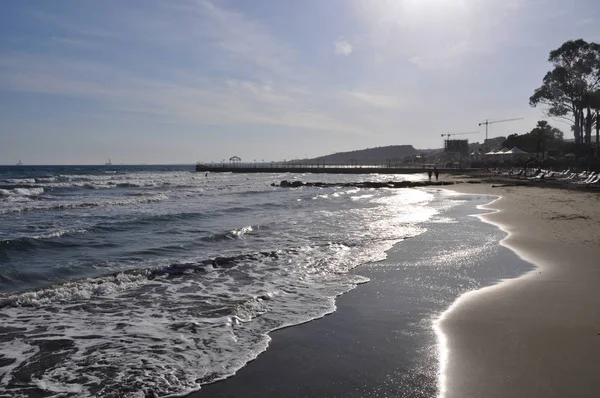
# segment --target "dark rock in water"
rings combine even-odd
[[[279,186],[284,187],[299,187],[304,185],[305,184],[300,181],[294,181],[282,180]],[[276,185],[275,185],[273,186],[278,186]]]
[[[216,268],[230,268],[236,265],[238,258],[232,257],[217,257],[212,261],[212,266]]]
[[[310,187],[346,187],[369,188],[406,188],[417,187],[434,186],[453,185],[454,181],[438,181],[434,182],[426,181],[400,181],[396,182],[392,181],[386,182],[361,182],[339,183],[309,182],[282,180],[280,184],[272,183],[270,186],[288,188],[292,188],[305,186]]]

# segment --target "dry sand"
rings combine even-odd
[[[464,295],[444,314],[440,322],[440,328],[446,339],[446,357],[443,361],[444,398],[492,397],[600,397],[600,193],[530,187],[493,187],[490,183],[477,184],[457,184],[451,188],[457,192],[498,195],[500,199],[485,207],[496,211],[481,218],[497,225],[510,234],[502,243],[513,250],[524,259],[536,265],[536,269],[522,277]]]

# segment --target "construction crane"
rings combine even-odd
[[[515,118],[500,120],[495,121],[491,121],[487,120],[478,124],[480,126],[485,125],[486,127],[486,131],[485,140],[489,139],[488,138],[488,129],[489,125],[499,123],[513,121],[520,120],[524,119],[521,117],[519,118]]]
[[[442,137],[447,137],[447,139],[450,139],[450,136],[459,135],[476,134],[480,133],[478,132],[467,132],[463,133],[449,133],[441,134]]]

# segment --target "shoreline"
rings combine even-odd
[[[534,265],[535,269],[519,277],[461,295],[441,316],[438,325],[442,335],[439,342],[445,344],[440,379],[443,384],[441,397],[576,397],[592,397],[600,390],[600,380],[596,377],[600,370],[600,347],[599,343],[600,327],[600,294],[597,289],[597,282],[600,278],[600,247],[597,236],[600,231],[599,195],[594,193],[531,187],[497,186],[492,189],[488,184],[458,184],[448,189],[457,193],[501,196],[481,208],[492,211],[477,217],[509,234],[499,243],[511,250],[522,259]]]
[[[597,237],[600,232],[600,195],[594,192],[525,186],[491,186],[492,181],[483,179],[481,183],[470,184],[466,183],[440,188],[460,194],[489,196],[495,199],[477,207],[486,212],[472,215],[503,233],[500,245],[520,260],[536,267],[524,272],[460,294],[441,311],[432,328],[439,348],[440,372],[436,374],[439,390],[437,394],[419,392],[409,396],[437,396],[441,398],[486,397],[592,397],[599,391],[600,353],[600,294],[597,290],[597,283],[600,279],[600,248]],[[341,359],[342,350],[329,357],[324,351],[336,350],[326,345],[315,351],[311,341],[328,334],[343,331],[349,313],[356,312],[361,304],[356,295],[374,288],[366,284],[337,298],[338,310],[324,318],[273,332],[269,349],[228,379],[205,386],[188,397],[219,396],[238,396],[247,389],[261,394],[247,396],[275,396],[292,391],[310,391],[321,396],[361,396],[355,388],[340,385],[327,389],[323,382],[308,376],[315,366],[306,353],[316,353],[316,359],[335,367]],[[296,383],[319,384],[317,389],[301,390],[297,384],[288,392],[286,381]],[[321,369],[335,384],[338,380],[325,369]],[[301,365],[288,364],[299,354]],[[372,358],[366,362],[371,367],[379,358]],[[300,371],[300,375],[290,379],[288,374]],[[290,349],[289,344],[301,346],[300,350]],[[275,381],[260,380],[275,376]]]
[[[478,228],[480,243],[493,242],[493,255],[478,265],[472,252],[467,266],[458,259],[452,260],[454,254],[463,250],[465,242],[470,242],[469,236],[454,233],[455,223],[430,229],[424,234],[400,243],[388,252],[388,259],[383,262],[363,265],[352,271],[371,279],[370,283],[364,284],[336,299],[337,310],[323,318],[300,325],[272,332],[269,348],[237,372],[233,377],[204,386],[190,397],[233,397],[242,395],[267,397],[286,396],[385,396],[430,397],[438,395],[438,383],[437,336],[432,324],[463,292],[483,286],[494,285],[507,278],[515,278],[531,268],[508,249],[500,246],[497,242],[506,235],[497,228],[470,216],[478,210],[474,203],[489,203],[489,197],[485,197],[459,205],[462,210],[450,216],[463,218],[467,231]],[[458,272],[462,277],[436,283],[437,278]],[[414,281],[424,280],[425,290],[415,290]],[[422,273],[413,274],[407,270],[420,268]],[[464,273],[470,266],[475,270]]]

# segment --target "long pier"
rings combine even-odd
[[[221,172],[244,173],[307,173],[330,174],[414,174],[427,172],[433,167],[403,167],[367,165],[313,165],[291,164],[228,164],[224,163],[220,164],[206,164],[198,163],[196,166],[196,172],[212,172],[217,173]],[[438,168],[440,173],[451,174],[455,174],[464,173],[478,169]]]

